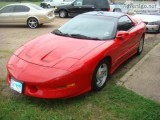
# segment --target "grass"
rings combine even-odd
[[[0,96],[4,96],[0,98],[0,120],[57,120],[159,120],[160,116],[160,104],[142,97],[131,91],[126,89],[121,86],[116,86],[116,81],[120,79],[128,70],[127,68],[129,63],[136,57],[132,57],[132,58],[119,68],[110,78],[106,87],[102,91],[98,92],[90,92],[80,96],[73,98],[68,99],[52,100],[34,98],[18,94],[14,92],[10,92],[6,87],[5,80],[4,78],[0,78],[0,92]],[[136,56],[137,60],[141,59],[141,55],[138,59]]]
[[[17,2],[0,2],[0,8],[6,5],[15,3]],[[40,2],[30,2],[38,5],[40,5]],[[26,2],[27,2],[27,1],[26,0]]]
[[[0,114],[0,120],[11,120],[9,119],[16,120],[159,120],[160,116],[160,105],[152,101],[146,99],[130,91],[129,91],[122,87],[118,86],[115,85],[114,81],[109,81],[109,83],[105,89],[97,93],[95,93],[91,92],[81,96],[70,99],[56,100],[47,100],[34,98],[23,96],[19,96],[15,97],[15,95],[12,96],[8,98],[0,98],[0,107],[1,105]]]

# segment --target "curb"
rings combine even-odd
[[[116,84],[119,86],[124,86],[124,84],[127,80],[128,82],[129,77],[132,76],[133,76],[134,72],[138,70],[141,65],[142,64],[143,64],[146,59],[150,56],[153,51],[159,47],[160,47],[160,43],[158,44],[147,53],[141,60],[128,71],[119,81],[118,80]]]

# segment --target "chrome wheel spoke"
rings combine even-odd
[[[142,37],[139,43],[139,52],[141,52],[143,48],[143,40]]]
[[[29,25],[29,27],[34,28],[38,27],[37,26],[37,21],[34,19],[30,19],[28,23]]]
[[[97,80],[97,82],[96,83],[98,87],[99,87],[103,86],[107,78],[108,73],[107,75],[108,71],[108,69],[106,64],[102,64],[98,69],[96,76]]]

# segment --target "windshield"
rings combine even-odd
[[[55,34],[64,35],[70,37],[74,37],[84,39],[97,39],[99,40],[110,39],[114,38],[115,34],[115,28],[116,18],[100,16],[82,15],[79,16],[72,19],[61,27],[58,30]]]

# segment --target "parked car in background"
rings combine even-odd
[[[115,12],[120,12],[127,13],[128,11],[127,6],[126,8],[125,4],[115,4],[111,3],[110,6],[110,11]]]
[[[11,4],[4,7],[0,9],[0,24],[16,24],[14,23],[19,24],[24,24],[28,25],[28,27],[32,28],[36,28],[45,23],[49,23],[53,21],[54,17],[55,17],[54,12],[53,10],[47,10],[40,7],[34,4],[28,3],[18,3],[14,4]]]
[[[57,6],[66,5],[71,3],[75,0],[42,0],[44,1],[40,3],[40,6],[44,8],[49,8]]]
[[[151,15],[141,14],[137,14],[132,17],[137,18],[138,18],[142,20],[146,25],[147,29],[146,28],[146,32],[154,32],[159,33],[160,31],[160,15]]]
[[[139,54],[143,51],[143,47],[145,34],[145,24],[140,20],[136,20],[136,21],[126,14],[120,13],[110,12],[96,11],[82,14],[72,19],[59,28],[50,33],[41,36],[25,44],[17,50],[13,54],[8,62],[7,66],[8,72],[7,81],[11,89],[25,95],[42,98],[67,98],[76,96],[91,90],[98,91],[102,89],[105,85],[108,79],[108,75],[113,73],[116,69],[120,65],[129,58],[135,54]]]
[[[109,3],[108,0],[75,0],[75,1],[68,5],[64,5],[62,6],[56,7],[55,11],[56,12],[54,13],[59,15],[59,17],[64,18],[70,16],[72,17],[77,15],[80,14],[91,11],[109,11],[110,9]]]

